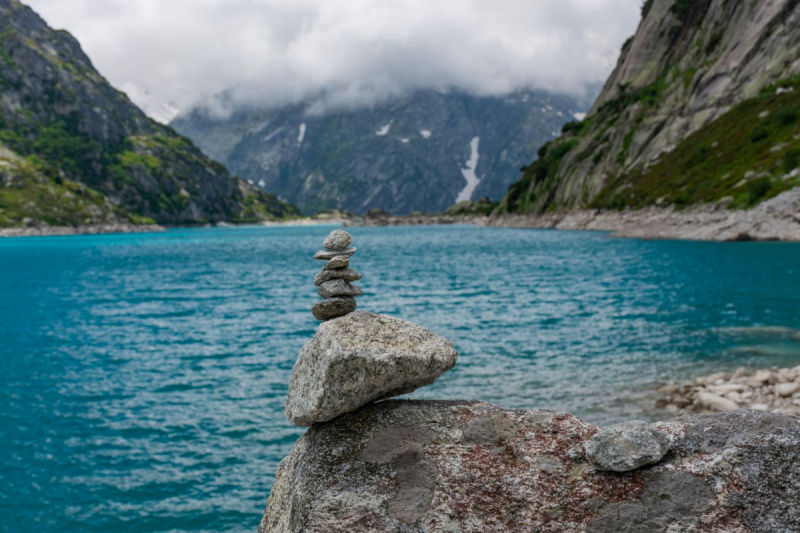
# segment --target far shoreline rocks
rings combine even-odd
[[[595,231],[610,232],[610,237],[635,238],[650,240],[678,240],[732,242],[753,241],[779,241],[800,242],[800,187],[765,201],[749,210],[729,209],[726,201],[678,209],[674,206],[653,206],[642,209],[629,209],[621,211],[588,209],[532,215],[524,214],[486,214],[485,205],[475,202],[456,204],[444,214],[412,213],[408,215],[392,215],[381,210],[371,210],[362,217],[350,216],[342,220],[343,226],[366,227],[437,225],[452,225],[457,224],[495,227]]]
[[[112,224],[104,224],[102,225],[76,226],[57,226],[23,227],[4,228],[0,229],[0,238],[35,237],[67,236],[86,235],[115,234],[142,233],[161,232],[166,231],[166,227],[159,225]]]
[[[800,187],[783,193],[748,210],[728,209],[725,202],[692,206],[679,210],[674,207],[649,207],[638,210],[631,209],[622,211],[606,210],[578,210],[561,213],[548,213],[540,215],[513,214],[492,216],[486,219],[486,225],[495,227],[516,228],[541,228],[567,230],[609,231],[611,237],[651,239],[731,242],[736,241],[800,241]]]
[[[733,372],[721,372],[679,384],[672,384],[661,387],[658,391],[664,396],[656,401],[656,408],[664,409],[680,415],[710,413],[746,409],[796,416],[800,416],[800,366],[792,368],[779,368],[763,369],[752,372],[742,367]]]

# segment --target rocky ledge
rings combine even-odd
[[[568,414],[536,410],[509,410],[478,402],[387,401],[370,405],[307,431],[281,465],[258,533],[368,533],[372,532],[425,533],[606,532],[611,533],[800,532],[800,419],[755,411],[742,411],[696,416],[683,420],[645,426],[658,449],[653,457],[653,443],[633,438],[649,462],[667,454],[654,465],[623,473],[601,471],[588,457],[599,428]],[[600,456],[632,453],[623,440],[638,431],[634,426],[596,438],[606,441],[594,451]]]
[[[793,368],[777,368],[757,370],[754,374],[742,367],[733,373],[723,372],[700,378],[688,383],[666,385],[659,390],[666,397],[658,399],[655,407],[664,408],[681,414],[696,413],[723,412],[744,408],[800,416],[800,366]]]
[[[596,230],[612,232],[612,236],[652,239],[671,239],[717,241],[746,241],[755,240],[778,241],[800,241],[800,187],[763,202],[750,210],[727,210],[727,200],[723,199],[720,203],[693,207],[681,210],[671,207],[651,207],[638,210],[615,211],[611,210],[582,210],[563,213],[549,213],[535,216],[523,215],[496,215],[486,221],[487,225],[503,227],[551,228],[565,230]]]

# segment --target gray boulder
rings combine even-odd
[[[342,230],[334,230],[324,241],[323,245],[326,249],[333,250],[342,250],[347,248],[353,241],[352,236],[348,233]]]
[[[357,308],[357,301],[352,297],[334,297],[316,303],[311,309],[312,313],[317,320],[325,321],[340,317],[352,312]]]
[[[291,377],[285,414],[294,425],[305,426],[327,421],[372,402],[408,393],[434,382],[440,375],[454,366],[458,355],[452,342],[416,324],[392,317],[364,312],[356,312],[322,324],[314,337],[302,350]]]
[[[624,472],[634,470],[643,466],[656,463],[662,459],[670,449],[671,445],[668,435],[654,426],[642,421],[630,421],[616,426],[605,428],[598,433],[587,445],[587,453],[588,457],[597,470]]]
[[[621,474],[597,471],[582,453],[599,429],[569,414],[534,410],[509,410],[478,402],[388,401],[372,404],[327,423],[315,425],[296,443],[289,456],[280,464],[259,533],[622,533],[735,532],[767,533],[800,532],[800,418],[752,411],[739,411],[703,415],[657,425],[674,440],[673,452],[654,466]]]
[[[361,289],[341,279],[336,279],[323,283],[320,287],[318,292],[321,297],[326,299],[341,296],[351,296],[353,297],[362,295],[363,293]]]

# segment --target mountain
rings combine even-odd
[[[800,106],[800,1],[778,0],[747,2],[724,0],[647,0],[642,7],[642,19],[635,36],[624,44],[617,66],[584,121],[566,124],[561,137],[541,147],[538,160],[526,167],[517,183],[513,184],[496,212],[537,214],[585,208],[616,208],[699,204],[723,201],[729,207],[749,207],[800,184]]]
[[[252,221],[298,214],[295,208],[229,174],[222,165],[208,158],[189,140],[148,118],[122,93],[116,90],[97,72],[77,41],[68,32],[52,29],[30,8],[14,0],[0,0],[0,227],[27,225],[78,225],[107,223],[152,222],[175,224],[227,221]]]
[[[520,168],[542,143],[554,137],[563,124],[587,109],[591,100],[541,91],[520,91],[501,97],[479,97],[456,91],[421,90],[407,96],[365,109],[318,112],[315,101],[273,109],[239,109],[226,119],[215,119],[203,107],[184,114],[170,124],[177,130],[195,141],[201,148],[227,165],[232,171],[296,204],[307,214],[334,207],[362,214],[371,209],[382,209],[393,214],[407,214],[413,211],[442,212],[456,201],[487,196],[499,201]]]

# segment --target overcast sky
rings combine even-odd
[[[462,88],[478,94],[500,94],[516,89],[534,87],[578,92],[586,83],[604,81],[616,62],[622,42],[636,31],[642,0],[88,0],[26,0],[52,27],[67,29],[78,38],[100,72],[152,115],[163,115],[163,102],[185,109],[229,89],[236,103],[278,105],[316,96],[323,90],[330,105],[364,105],[417,88]]]

